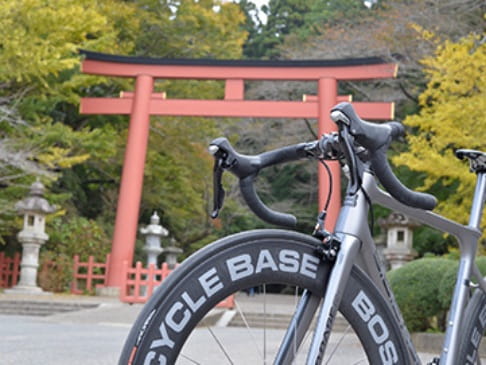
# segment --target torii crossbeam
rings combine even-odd
[[[119,194],[107,286],[121,287],[123,261],[132,262],[136,235],[149,130],[150,115],[221,117],[298,118],[318,119],[318,135],[334,131],[335,127],[329,117],[329,111],[339,101],[350,101],[350,97],[337,95],[338,81],[365,80],[392,78],[396,76],[397,66],[377,58],[333,60],[271,61],[239,60],[169,59],[123,56],[81,51],[85,58],[82,63],[82,73],[119,77],[128,77],[136,79],[134,92],[123,92],[119,98],[81,98],[81,114],[130,114],[129,130]],[[244,100],[244,82],[249,80],[278,80],[312,81],[317,83],[317,95],[304,97],[302,101],[256,100]],[[225,80],[225,100],[167,99],[164,93],[153,93],[154,79]],[[385,102],[353,102],[355,109],[362,118],[370,120],[393,120],[394,104]],[[327,228],[331,230],[336,221],[340,204],[340,172],[338,164],[330,162],[333,184],[332,198],[327,220]],[[325,171],[319,165],[319,207],[322,208],[328,193]]]

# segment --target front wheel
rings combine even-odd
[[[304,363],[311,336],[305,334],[313,329],[313,316],[324,293],[331,265],[321,260],[315,253],[319,241],[302,234],[280,230],[258,230],[233,235],[217,241],[196,252],[174,271],[147,302],[127,338],[119,364],[266,364],[274,361],[279,364]],[[365,274],[355,267],[352,271],[339,309],[343,316],[334,327],[323,362],[329,364],[409,364],[408,354],[397,324],[387,304]],[[295,321],[287,310],[293,303],[297,304],[301,295],[309,299],[306,313],[307,319],[299,318],[298,335],[291,337],[292,341],[283,341],[287,336],[283,322]],[[235,310],[215,310],[216,305],[228,296],[243,290],[254,290],[258,292],[254,297],[237,294]],[[266,295],[277,288],[293,295]],[[282,341],[287,345],[285,350],[280,349]]]

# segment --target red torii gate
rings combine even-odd
[[[120,287],[124,260],[132,263],[136,234],[149,130],[149,116],[156,115],[222,117],[297,118],[318,119],[318,135],[336,130],[330,119],[329,111],[339,101],[350,100],[349,96],[337,96],[338,81],[349,80],[366,80],[396,77],[397,65],[388,63],[378,58],[369,58],[338,60],[269,61],[251,60],[164,59],[113,55],[85,51],[81,51],[85,58],[82,63],[82,72],[92,74],[120,77],[130,77],[136,79],[134,92],[122,92],[119,98],[82,98],[80,111],[85,114],[130,114],[129,130],[121,181],[107,283],[107,287]],[[244,100],[244,82],[248,80],[279,80],[316,81],[318,86],[318,96],[304,96],[303,101],[292,101]],[[220,100],[166,99],[165,94],[153,92],[154,79],[172,79],[225,80],[225,98]],[[366,120],[393,120],[394,104],[385,102],[353,102],[358,114]],[[326,226],[331,229],[336,222],[340,201],[340,172],[338,163],[330,162],[333,179],[333,192]],[[319,165],[319,207],[323,207],[328,192],[327,179],[324,169]]]

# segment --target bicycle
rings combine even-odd
[[[120,364],[168,364],[181,363],[198,363],[196,357],[202,353],[214,354],[204,348],[193,354],[183,346],[191,334],[199,333],[198,323],[225,297],[247,288],[262,287],[275,283],[295,287],[299,299],[292,317],[278,347],[273,352],[268,349],[271,341],[267,337],[271,330],[255,330],[250,342],[263,335],[263,344],[256,347],[260,354],[252,361],[267,363],[272,355],[274,364],[288,364],[306,359],[306,365],[332,362],[324,357],[338,310],[352,327],[363,349],[363,355],[370,364],[416,364],[420,362],[388,283],[370,232],[368,217],[372,202],[402,213],[422,223],[456,236],[462,252],[442,353],[431,364],[471,364],[480,361],[477,355],[480,341],[486,330],[486,284],[474,262],[478,241],[481,236],[480,224],[486,193],[486,152],[459,149],[455,154],[460,158],[469,160],[471,170],[478,175],[469,224],[464,226],[432,212],[437,202],[433,195],[411,191],[396,178],[387,161],[386,152],[391,142],[404,134],[404,127],[398,122],[375,124],[361,120],[350,103],[340,103],[332,109],[330,118],[338,125],[338,131],[325,135],[317,141],[302,143],[251,156],[238,154],[224,137],[211,142],[210,151],[215,157],[214,178],[214,217],[223,205],[224,192],[221,182],[223,171],[228,170],[238,177],[242,195],[252,211],[264,221],[286,227],[295,227],[296,219],[292,215],[273,211],[260,200],[254,187],[254,180],[259,171],[271,165],[305,158],[342,161],[348,167],[348,184],[334,232],[324,230],[325,209],[319,216],[312,236],[282,229],[264,229],[240,233],[218,240],[200,250],[184,261],[158,289],[145,306],[130,332],[120,358]],[[216,337],[217,328],[209,328],[207,334],[225,360],[208,363],[238,363],[238,358],[230,359],[232,348]],[[379,187],[376,178],[387,192]]]

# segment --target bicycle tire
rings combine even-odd
[[[477,357],[479,353],[479,347],[482,339],[486,332],[486,296],[484,292],[477,288],[466,307],[465,314],[463,321],[463,327],[458,356],[457,361],[458,364],[473,365],[477,364]]]
[[[155,292],[142,310],[127,338],[118,364],[174,364],[184,343],[201,319],[218,303],[229,295],[243,289],[271,283],[294,285],[321,296],[328,278],[330,263],[320,261],[316,253],[316,246],[320,243],[313,238],[299,233],[281,230],[257,230],[237,234],[219,240],[205,247],[190,257],[175,270]],[[399,326],[386,302],[377,289],[362,271],[354,267],[346,287],[340,311],[353,328],[363,347],[370,364],[410,364],[407,348],[402,338]]]

